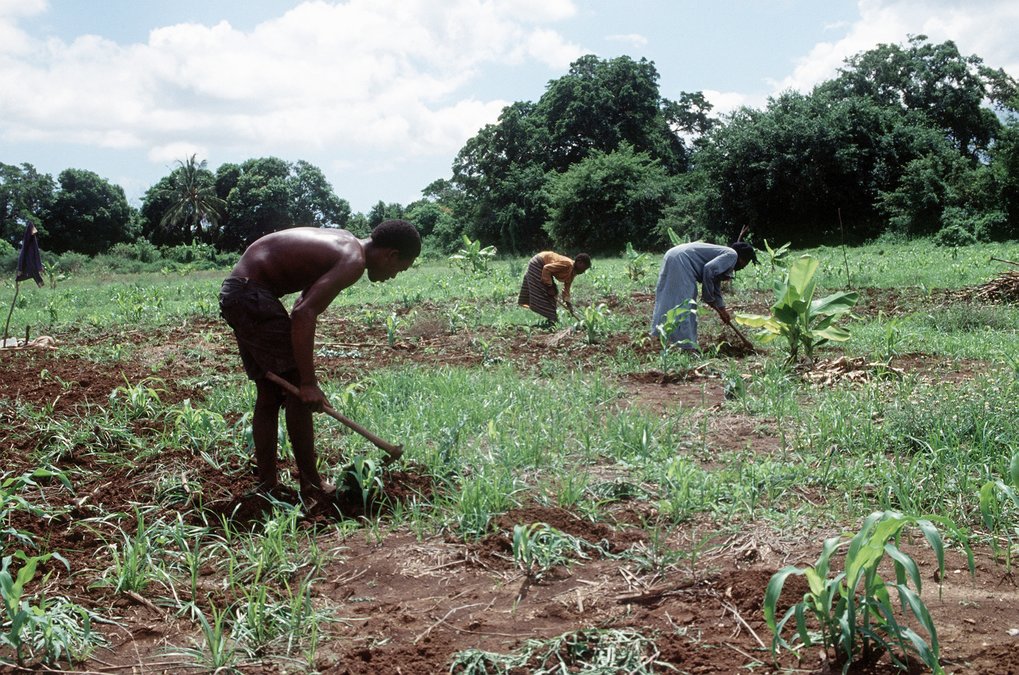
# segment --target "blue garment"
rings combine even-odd
[[[670,336],[670,341],[684,348],[694,349],[698,348],[696,307],[697,283],[701,283],[701,299],[704,304],[719,308],[725,307],[720,286],[722,280],[731,278],[738,259],[737,252],[729,247],[697,242],[675,246],[666,253],[658,277],[655,298],[655,304],[650,333],[652,337],[658,337],[658,326],[665,321],[667,312],[676,307],[684,307],[690,310],[683,316]]]

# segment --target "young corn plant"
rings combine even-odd
[[[123,410],[128,418],[132,420],[146,418],[151,419],[156,418],[163,407],[157,386],[160,380],[153,378],[148,378],[132,386],[125,376],[125,385],[116,388],[109,394],[109,400],[112,407]]]
[[[369,502],[375,497],[383,493],[384,485],[382,478],[382,469],[378,462],[362,455],[354,455],[348,474],[360,492],[364,514],[367,515]]]
[[[766,590],[763,610],[766,622],[773,634],[772,653],[776,654],[781,647],[796,650],[783,636],[787,622],[795,618],[796,635],[805,648],[819,643],[843,664],[843,674],[859,658],[886,651],[896,667],[906,669],[905,658],[912,652],[934,673],[942,673],[937,630],[926,606],[920,598],[922,579],[917,563],[897,546],[903,529],[911,525],[918,527],[937,556],[939,579],[944,573],[944,541],[932,521],[888,511],[874,513],[866,518],[860,531],[848,541],[839,536],[826,539],[816,565],[801,568],[789,565],[773,575]],[[786,579],[792,575],[804,575],[810,590],[777,621],[778,602]],[[929,635],[926,640],[915,630],[896,618],[891,592],[898,596],[903,613],[909,612],[916,624]],[[831,566],[832,554],[846,547],[845,570],[834,575]],[[896,579],[887,581],[879,574],[879,566],[886,556],[891,560]],[[945,519],[937,518],[939,523],[955,532],[955,527]],[[967,547],[971,572],[973,568],[972,554]]]
[[[387,345],[391,348],[395,346],[397,338],[397,328],[400,322],[396,313],[394,312],[389,315],[386,319]]]
[[[15,476],[5,473],[0,475],[0,540],[13,540],[28,548],[34,545],[32,535],[11,525],[13,514],[18,511],[37,517],[47,517],[45,511],[29,502],[22,494],[27,488],[38,487],[39,479],[54,478],[67,488],[71,490],[71,483],[64,473],[48,468],[40,468]]]
[[[692,307],[677,306],[667,311],[662,322],[655,327],[659,340],[661,369],[664,376],[669,373],[673,353],[680,347],[672,342],[671,337],[674,330],[684,321],[687,314],[697,311]]]
[[[1010,502],[1014,508],[1019,509],[1019,451],[1012,456],[1009,468],[1008,483],[1000,479],[985,482],[979,492],[979,506],[983,522],[987,529],[993,533],[1001,527],[1001,501]],[[1008,542],[1004,550],[1005,563],[1009,574],[1011,569],[1014,541],[1006,528],[1006,535]],[[992,536],[992,542],[996,555],[1002,554],[997,542]],[[1019,538],[1019,524],[1013,528],[1013,533]]]
[[[763,242],[765,250],[765,259],[769,264],[773,273],[776,267],[783,268],[788,265],[788,260],[786,256],[791,245],[791,241],[786,243],[776,249],[772,249],[766,238]]]
[[[792,262],[785,271],[784,278],[775,284],[776,300],[771,308],[771,316],[738,314],[733,317],[736,322],[749,327],[761,329],[758,334],[763,342],[770,342],[781,337],[786,339],[788,346],[787,364],[796,363],[802,346],[807,359],[812,361],[815,349],[829,341],[844,342],[850,338],[850,331],[835,324],[836,320],[851,311],[860,296],[855,292],[837,292],[817,300],[813,299],[816,282],[815,275],[820,261],[806,254]]]
[[[607,329],[608,319],[608,312],[604,303],[594,306],[588,306],[584,308],[580,322],[586,333],[587,340],[588,344],[596,344]]]
[[[109,551],[112,559],[112,566],[104,572],[101,580],[95,584],[113,587],[114,593],[141,592],[159,576],[158,569],[153,553],[151,528],[147,526],[143,515],[140,511],[136,513],[137,521],[137,529],[134,535],[130,536],[126,533],[122,533],[122,543],[112,542],[106,547]]]
[[[626,265],[626,273],[631,282],[639,282],[643,280],[647,273],[650,266],[647,253],[639,253],[635,250],[630,242],[627,242],[624,257]]]

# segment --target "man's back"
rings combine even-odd
[[[365,271],[365,256],[362,242],[348,231],[307,227],[282,230],[262,237],[248,247],[232,271],[231,276],[248,278],[272,290],[278,297],[306,289],[339,265],[344,267],[350,276],[356,280]]]

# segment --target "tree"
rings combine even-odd
[[[661,164],[646,153],[638,153],[625,142],[618,150],[608,153],[596,151],[550,181],[550,218],[545,227],[557,248],[581,248],[595,252],[619,253],[629,241],[638,248],[646,248],[657,243],[657,225],[673,191],[669,176]]]
[[[952,40],[933,45],[924,34],[910,37],[908,47],[884,44],[850,58],[838,76],[823,86],[836,97],[861,96],[870,98],[882,106],[893,107],[923,115],[944,132],[947,138],[962,155],[974,159],[984,156],[1001,129],[1001,124],[994,112],[985,106],[985,100],[1001,108],[1016,94],[1016,81],[1000,69],[995,70],[983,65],[983,60],[974,55],[963,57]]]
[[[23,163],[20,167],[0,163],[0,239],[16,247],[22,239],[26,226],[30,221],[39,229],[47,218],[54,197],[55,183],[50,175],[38,173],[31,164]]]
[[[131,208],[121,187],[110,183],[93,172],[79,169],[65,169],[58,177],[59,188],[56,193],[49,216],[44,223],[51,249],[56,252],[73,251],[93,255],[104,252],[114,244],[133,240],[138,234],[134,227]]]
[[[423,246],[440,253],[450,254],[462,243],[462,232],[450,208],[436,201],[420,200],[408,205],[405,217],[416,226],[422,236]]]
[[[694,158],[695,171],[706,173],[705,181],[690,183],[711,191],[716,200],[684,200],[711,209],[700,218],[718,232],[734,232],[748,223],[757,237],[774,241],[789,240],[801,244],[822,243],[840,235],[838,211],[856,239],[872,236],[885,229],[886,213],[877,208],[880,194],[896,189],[908,163],[918,158],[953,151],[942,134],[920,114],[880,105],[868,97],[839,98],[823,85],[809,95],[788,92],[769,100],[766,110],[742,109],[733,114],[727,123],[710,131]]]
[[[184,160],[178,162],[179,166],[147,192],[143,201],[142,212],[144,233],[153,243],[170,244],[189,244],[195,241],[212,244],[220,238],[219,224],[226,210],[226,201],[217,195],[214,175],[206,168],[207,161],[196,161],[196,154]]]
[[[592,55],[586,55],[574,62],[566,75],[550,83],[537,105],[537,113],[545,122],[548,135],[548,152],[551,169],[561,173],[593,151],[612,152],[624,142],[658,160],[671,174],[685,169],[686,154],[681,141],[669,126],[658,86],[658,73],[653,63],[645,59],[635,61],[626,56],[603,61]]]
[[[349,202],[336,196],[320,169],[301,159],[293,164],[274,157],[247,160],[241,164],[225,164],[216,171],[215,188],[219,197],[226,200],[227,215],[222,224],[222,244],[225,249],[242,249],[259,237],[272,232],[298,226],[347,227],[351,219]]]
[[[367,215],[367,224],[369,231],[386,220],[397,219],[404,219],[404,210],[403,206],[397,203],[393,203],[387,204],[380,200],[370,209]]]
[[[320,169],[303,160],[298,160],[293,166],[288,180],[292,205],[291,217],[295,223],[307,226],[346,228],[351,215],[350,203],[338,197]]]
[[[453,164],[452,186],[462,198],[449,202],[457,222],[463,223],[466,235],[498,246],[501,251],[518,252],[549,245],[544,225],[549,219],[549,185],[561,173],[595,153],[612,154],[624,144],[660,164],[665,173],[673,175],[686,171],[688,151],[679,133],[696,134],[712,124],[707,116],[710,107],[701,95],[684,95],[678,103],[661,99],[658,87],[658,74],[652,62],[624,57],[603,61],[590,54],[575,61],[566,75],[550,83],[537,103],[518,102],[504,108],[497,123],[482,128],[459,152]]]

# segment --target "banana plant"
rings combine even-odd
[[[817,300],[813,299],[816,282],[814,277],[820,262],[811,256],[805,255],[793,261],[786,270],[783,279],[775,282],[776,300],[771,307],[771,315],[736,314],[733,320],[742,325],[759,329],[758,335],[762,342],[770,342],[782,336],[788,341],[788,363],[796,363],[801,346],[808,360],[812,360],[815,348],[830,341],[843,342],[850,338],[850,333],[846,328],[835,325],[835,321],[852,310],[860,296],[855,292],[837,292]]]
[[[450,262],[459,267],[466,273],[479,274],[488,272],[490,262],[495,256],[497,251],[496,247],[491,245],[482,247],[480,240],[472,240],[466,235],[462,235],[464,246],[448,258]]]

